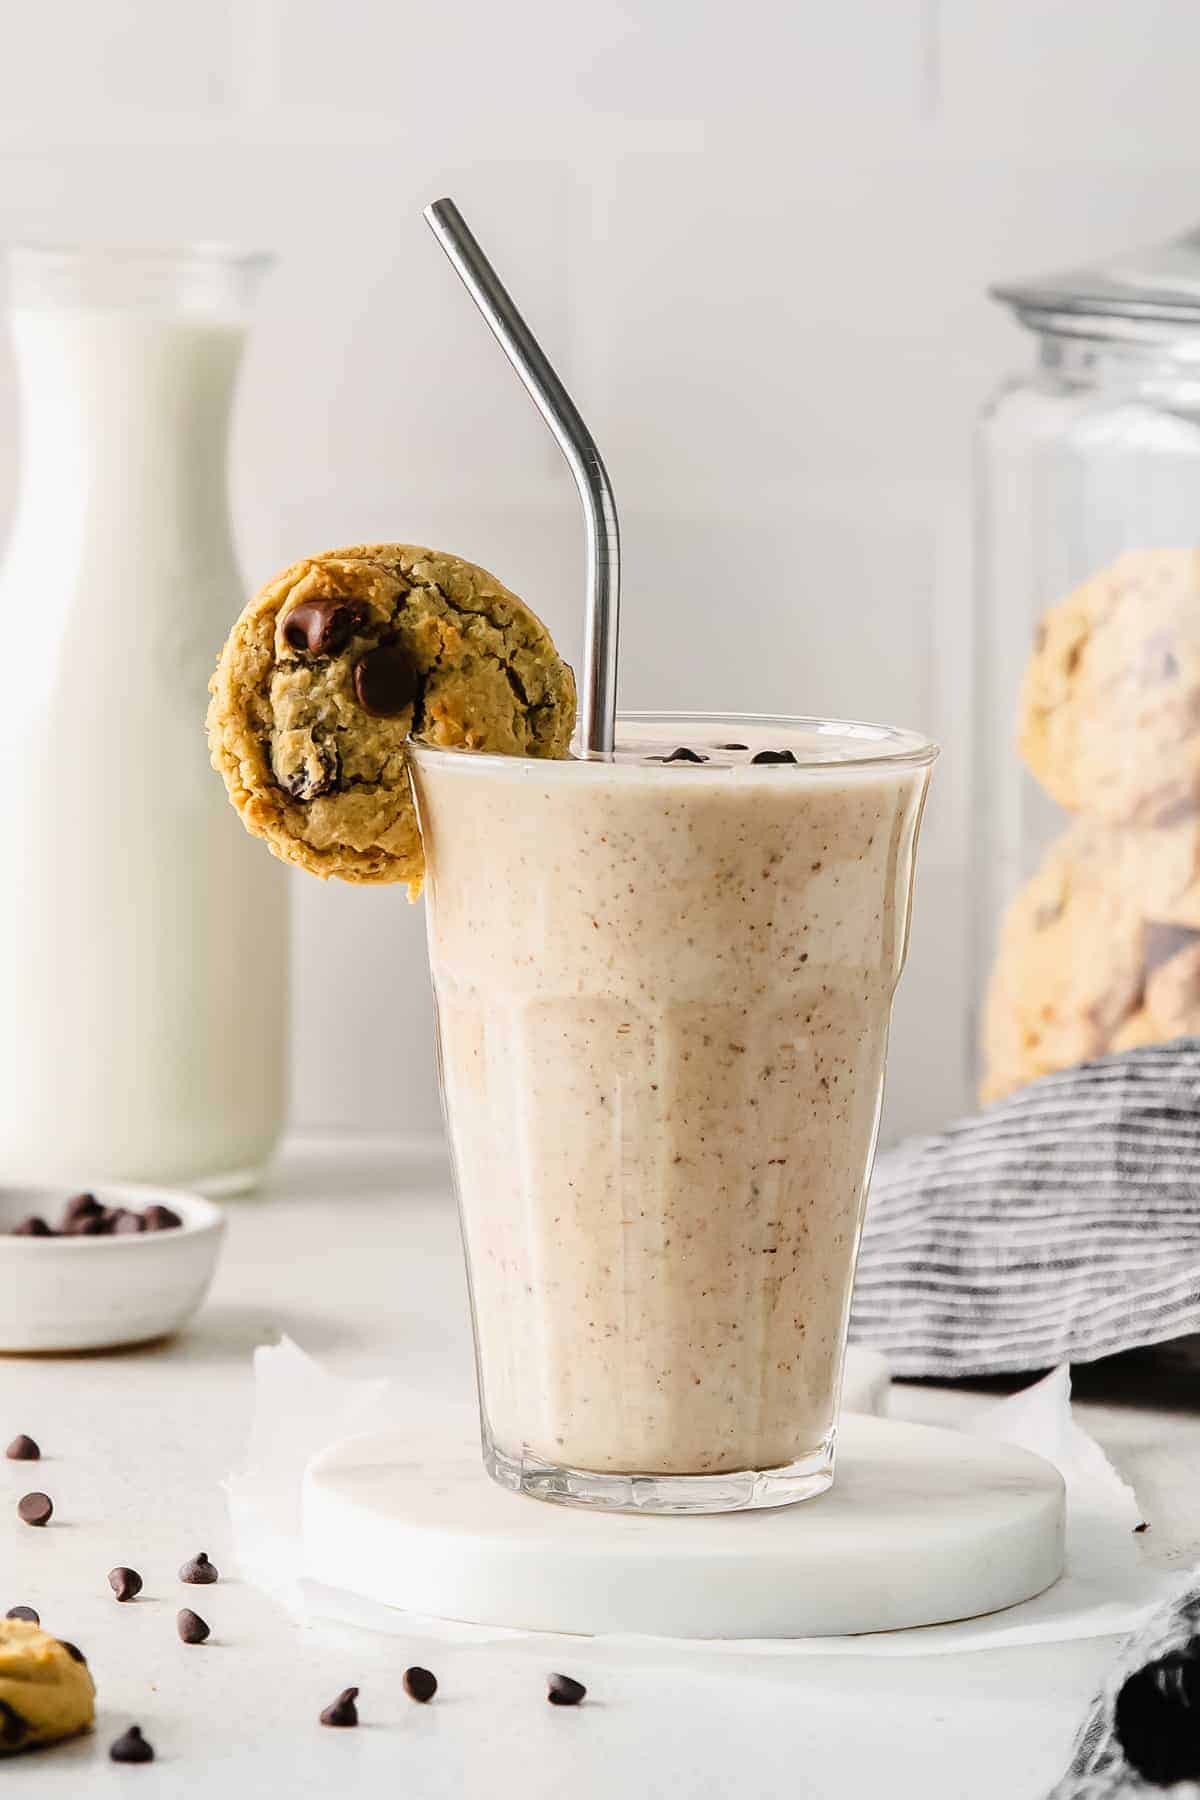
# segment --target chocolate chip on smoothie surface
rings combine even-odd
[[[339,597],[309,599],[297,605],[283,622],[283,637],[291,649],[314,656],[329,657],[340,651],[365,621],[363,609],[356,604]]]
[[[416,699],[418,688],[416,671],[403,649],[395,645],[382,645],[365,653],[354,666],[353,675],[354,690],[359,703],[369,715],[384,718],[398,716]]]
[[[48,1523],[53,1513],[53,1504],[48,1495],[38,1491],[34,1491],[27,1494],[20,1499],[17,1506],[17,1512],[22,1521],[31,1526],[42,1527]]]
[[[59,1642],[64,1651],[74,1660],[85,1665],[87,1660],[83,1652],[72,1642],[60,1639]]]
[[[8,1445],[5,1454],[8,1460],[39,1460],[41,1453],[38,1444],[28,1435],[20,1433]]]
[[[726,743],[718,746],[719,749],[726,751],[744,751],[748,749],[748,745],[741,743]]]
[[[797,758],[789,748],[781,751],[764,750],[755,754],[752,759],[752,763],[757,765],[776,764],[796,764]]]
[[[679,762],[694,764],[706,763],[709,758],[685,746],[680,746],[668,755],[649,759],[667,764]]]

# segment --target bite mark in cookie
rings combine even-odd
[[[209,729],[213,760],[247,829],[265,839],[275,854],[316,874],[360,882],[406,882],[413,897],[420,891],[424,861],[408,772],[407,740],[511,754],[554,758],[567,755],[575,717],[574,679],[537,617],[487,572],[451,556],[403,545],[375,545],[330,552],[294,565],[260,591],[244,611],[224,648],[211,687]]]

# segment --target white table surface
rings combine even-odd
[[[292,1145],[262,1196],[231,1203],[228,1243],[209,1305],[176,1342],[126,1353],[0,1360],[0,1440],[25,1430],[43,1446],[41,1464],[1,1463],[0,1610],[25,1602],[86,1651],[99,1688],[97,1733],[54,1751],[12,1759],[4,1768],[5,1799],[77,1800],[129,1792],[165,1796],[421,1796],[423,1800],[484,1796],[717,1800],[736,1793],[804,1800],[866,1796],[1035,1800],[1061,1770],[1076,1725],[1114,1647],[1110,1640],[922,1659],[813,1657],[754,1665],[750,1680],[694,1660],[651,1672],[582,1641],[544,1655],[541,1645],[477,1646],[438,1650],[439,1699],[421,1709],[400,1692],[405,1641],[295,1623],[233,1572],[222,1478],[239,1463],[252,1405],[251,1350],[285,1332],[333,1370],[350,1375],[401,1372],[449,1395],[471,1382],[469,1340],[456,1222],[439,1158],[359,1145]],[[1126,1362],[1082,1374],[1079,1416],[1136,1486],[1152,1529],[1142,1541],[1155,1560],[1183,1563],[1200,1554],[1200,1401],[1193,1378]],[[894,1391],[894,1413],[946,1423],[981,1403],[979,1394],[908,1386]],[[135,1719],[159,1753],[153,1767],[118,1767],[107,1761],[108,1744]],[[589,1683],[589,1702],[575,1712],[545,1705],[544,1674],[555,1665]],[[361,1686],[359,1731],[322,1730],[317,1712],[348,1684]],[[939,1721],[973,1722],[976,1754],[969,1769],[944,1756]],[[51,1527],[33,1531],[15,1519],[16,1498],[37,1486],[57,1505]],[[177,1566],[202,1547],[226,1573],[214,1587],[183,1587]],[[189,1604],[214,1627],[208,1645],[186,1648],[175,1635],[174,1613]],[[140,1570],[146,1590],[134,1604],[117,1605],[105,1577],[120,1562]]]

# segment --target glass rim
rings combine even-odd
[[[841,718],[737,712],[732,713],[634,710],[618,712],[617,726],[672,725],[682,727],[709,729],[771,728],[862,741],[865,754],[826,758],[797,756],[793,763],[769,765],[772,780],[804,775],[836,775],[859,770],[930,767],[940,754],[940,745],[927,735],[910,729]],[[617,769],[624,775],[658,776],[663,770],[643,763],[620,763],[603,753],[580,753],[576,749],[566,758],[527,757],[472,749],[465,746],[432,745],[410,740],[407,749],[417,763],[442,759],[504,768],[509,772],[529,767],[565,770]],[[743,778],[748,768],[762,774],[762,767],[751,764],[688,765],[689,779]],[[872,751],[868,745],[891,746]]]

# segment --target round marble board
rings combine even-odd
[[[842,1415],[834,1489],[816,1499],[785,1508],[702,1517],[619,1515],[560,1507],[504,1491],[487,1478],[474,1447],[423,1445],[398,1431],[342,1440],[319,1455],[306,1472],[304,1488],[305,1573],[313,1580],[419,1615],[532,1630],[579,1634],[628,1633],[700,1638],[780,1638],[884,1631],[972,1617],[1026,1600],[1052,1584],[1062,1572],[1065,1507],[1062,1478],[1051,1465],[1027,1451],[954,1431],[855,1414]]]

